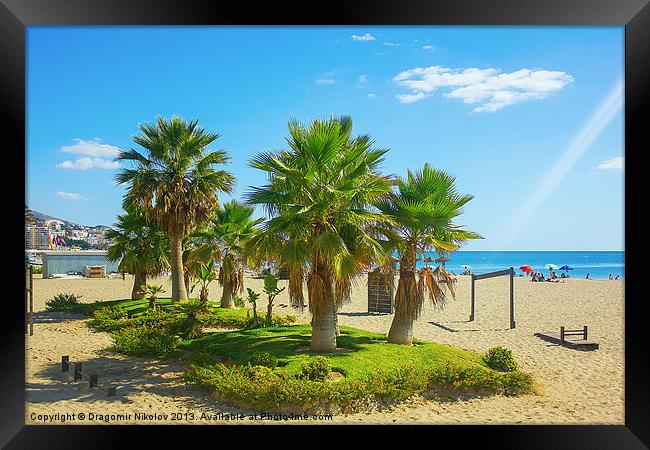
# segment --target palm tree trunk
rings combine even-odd
[[[340,331],[338,319],[338,307],[336,304],[336,302],[334,302],[333,309],[334,318],[335,332],[336,336],[338,336],[340,335]]]
[[[184,277],[184,271],[182,259],[182,237],[179,235],[171,235],[171,261],[172,283],[172,301],[173,303],[187,299],[187,292]]]
[[[235,306],[233,296],[233,286],[231,281],[226,279],[223,283],[223,290],[221,300],[221,308],[234,308]]]
[[[273,322],[272,321],[272,313],[273,305],[272,300],[269,300],[267,306],[266,325],[267,327],[271,327]]]
[[[311,350],[314,352],[334,352],[337,347],[336,337],[337,335],[337,327],[334,313],[335,309],[334,287],[331,279],[328,276],[324,281],[325,292],[323,294],[324,298],[318,299],[309,298],[309,302],[312,307],[312,333]]]
[[[144,294],[141,289],[146,285],[147,281],[147,276],[146,272],[139,271],[135,271],[134,278],[134,283],[132,291],[132,300],[140,300],[144,298]]]
[[[400,276],[396,292],[395,301],[395,312],[387,340],[390,343],[408,345],[412,345],[414,314],[415,304],[418,300],[416,296],[417,285],[415,277],[416,267],[416,247],[410,244],[400,262]]]

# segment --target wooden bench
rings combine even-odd
[[[551,342],[570,348],[581,350],[595,350],[599,348],[599,344],[592,341],[588,341],[588,328],[585,324],[582,329],[568,329],[561,325],[559,333],[552,332],[536,333],[534,334],[544,340]],[[569,338],[574,336],[579,337],[579,339]]]

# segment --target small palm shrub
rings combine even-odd
[[[61,293],[56,295],[51,299],[46,302],[46,311],[51,312],[70,312],[74,311],[79,304],[79,299],[83,297],[77,294],[67,293]]]
[[[485,360],[489,367],[498,370],[509,372],[515,371],[518,366],[511,350],[503,347],[495,347],[490,349],[489,349],[485,357]]]
[[[278,364],[278,360],[274,355],[269,352],[256,352],[251,355],[249,362],[250,366],[262,366],[270,368],[275,368]]]
[[[328,358],[321,356],[313,356],[315,357],[310,357],[308,361],[302,364],[300,378],[304,378],[313,381],[324,381],[331,371],[331,365]]]
[[[234,299],[235,306],[239,308],[243,308],[246,306],[242,297],[237,296]]]
[[[149,307],[152,309],[156,309],[157,307],[156,301],[160,294],[165,292],[162,285],[158,286],[154,285],[145,285],[140,292],[145,298],[149,300]]]
[[[206,312],[208,310],[207,303],[201,300],[193,299],[189,299],[175,305],[174,310],[184,318],[179,322],[176,331],[179,335],[186,339],[193,339],[202,335],[202,327],[199,315]]]

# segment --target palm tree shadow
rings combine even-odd
[[[446,326],[436,322],[430,321],[428,323],[438,327],[444,330],[455,333],[458,332],[473,332],[482,331],[478,329],[460,330],[450,328]],[[496,330],[490,330],[493,331],[498,331]]]

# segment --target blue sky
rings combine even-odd
[[[228,168],[238,177],[235,197],[265,180],[264,174],[247,166],[248,159],[257,152],[284,147],[287,119],[294,117],[303,121],[331,115],[351,114],[355,133],[372,135],[378,147],[390,149],[384,167],[386,173],[403,174],[428,162],[455,175],[460,191],[475,195],[458,222],[486,237],[467,246],[465,250],[623,250],[623,119],[621,89],[624,65],[624,28],[615,27],[30,27],[27,32],[27,204],[35,210],[83,224],[112,224],[120,210],[124,188],[113,183],[117,165],[111,158],[117,148],[130,148],[139,123],[153,121],[157,115],[197,118],[206,129],[222,134],[214,147],[226,150],[233,159]]]

